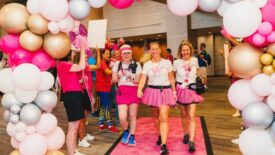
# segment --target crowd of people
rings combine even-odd
[[[94,89],[98,97],[100,102],[98,122],[98,130],[108,130],[115,133],[119,132],[115,122],[119,122],[122,128],[123,132],[121,143],[130,146],[138,145],[135,140],[135,132],[138,127],[137,120],[138,107],[142,103],[151,108],[155,126],[159,134],[156,138],[156,144],[160,146],[160,154],[164,155],[169,154],[167,143],[169,129],[168,120],[170,107],[178,106],[181,112],[182,127],[184,132],[181,140],[184,144],[188,144],[188,151],[193,152],[197,149],[195,148],[196,114],[196,105],[204,100],[199,91],[190,86],[196,84],[198,78],[200,67],[200,60],[194,56],[194,50],[192,44],[187,41],[181,41],[177,54],[177,60],[174,60],[170,53],[169,60],[161,58],[161,51],[159,42],[150,42],[147,59],[140,63],[134,60],[132,56],[133,52],[131,46],[126,44],[123,45],[113,52],[112,59],[110,49],[96,49],[96,57],[92,60],[86,57],[84,46],[80,48],[80,51],[73,51],[65,58],[57,64],[57,75],[62,89],[64,106],[68,117],[68,129],[66,141],[68,155],[85,155],[77,150],[77,140],[79,146],[86,147],[90,146],[88,141],[94,139],[94,136],[87,134],[85,123],[89,112],[94,111],[95,95],[92,90]],[[112,109],[115,109],[116,114],[116,118],[113,118]],[[96,72],[95,86],[93,82],[94,71]],[[205,56],[201,58],[209,64],[208,60]],[[171,49],[167,51],[171,53]]]

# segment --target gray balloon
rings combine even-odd
[[[13,93],[6,93],[2,98],[2,105],[6,110],[10,110],[11,106],[14,105],[22,106],[24,104],[18,101]]]
[[[199,8],[204,11],[209,12],[213,12],[217,10],[221,4],[222,0],[199,0]]]
[[[10,120],[10,111],[9,110],[5,110],[3,115],[4,121],[8,123]]]
[[[34,102],[35,102],[36,106],[37,104],[41,110],[48,112],[50,111],[56,106],[58,98],[57,97],[56,93],[46,90],[48,91],[41,91],[36,98]]]
[[[18,114],[20,112],[21,108],[19,105],[12,105],[10,109],[11,112],[15,114]]]
[[[36,105],[32,104],[25,104],[27,105],[23,106],[20,112],[20,117],[21,121],[27,125],[33,125],[37,123],[40,119],[41,115],[41,111]]]
[[[244,107],[244,108],[242,112],[242,116],[243,122],[245,126],[250,127],[254,129],[264,129],[268,128],[271,124],[273,120],[273,113],[271,109],[265,103],[259,102],[254,102],[256,103],[251,103]]]
[[[86,0],[71,0],[69,3],[69,12],[72,17],[78,20],[83,20],[87,18],[91,10],[91,8],[88,1]]]
[[[14,124],[18,123],[20,120],[19,115],[15,114],[11,114],[10,112],[10,122],[12,122]]]

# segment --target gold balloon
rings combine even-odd
[[[28,30],[27,30],[22,33],[21,34],[19,40],[21,46],[25,49],[31,52],[34,52],[41,48],[43,43],[43,40],[42,36],[38,35],[35,34]]]
[[[275,59],[274,58],[272,65],[274,69],[275,67]]]
[[[71,42],[69,36],[64,33],[54,34],[49,33],[44,36],[43,50],[44,49],[52,58],[59,59],[64,57],[70,52],[71,46]]]
[[[228,60],[229,66],[233,74],[241,78],[246,78],[253,77],[253,76],[262,72],[262,65],[260,61],[260,58],[261,52],[253,47],[246,43],[242,44],[241,44],[232,49],[232,51],[230,52]]]
[[[66,155],[60,151],[49,151],[45,154],[48,155]]]
[[[269,53],[273,56],[275,56],[275,43],[272,43],[268,45],[267,49],[267,53]]]
[[[11,3],[6,5],[1,9],[0,18],[0,22],[3,29],[9,33],[15,33],[17,34],[22,32],[27,29],[27,22],[30,15],[27,10],[27,9],[24,5],[16,3]]]
[[[15,150],[11,152],[10,155],[20,155],[20,154],[18,150]]]
[[[260,58],[261,63],[265,65],[269,65],[272,64],[273,60],[273,56],[271,54],[267,53],[263,54],[262,54]]]
[[[272,65],[267,65],[269,66],[264,66],[263,69],[263,73],[264,73],[270,76],[275,72],[274,69]]]
[[[28,26],[29,28],[32,32],[40,35],[44,34],[48,32],[48,21],[43,17],[39,14],[33,14],[29,17],[28,22]]]

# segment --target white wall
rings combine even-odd
[[[143,0],[140,2],[135,1],[133,5],[129,8],[121,10],[114,8],[109,4],[105,5],[103,9],[103,13],[104,17],[108,19],[107,36],[111,38],[125,37],[130,36],[137,36],[141,35],[150,34],[162,33],[166,32],[165,15],[166,9],[166,5],[162,4],[163,3],[154,2],[150,0]]]
[[[215,27],[222,26],[222,18],[216,13],[208,13],[200,11],[198,11],[194,12],[191,16],[191,28],[193,29],[206,28],[211,27]]]

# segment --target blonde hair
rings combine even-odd
[[[192,45],[189,41],[185,40],[183,40],[179,46],[177,54],[177,58],[180,59],[182,58],[182,53],[181,55],[182,51],[182,47],[184,46],[188,46],[190,50],[190,56],[192,57],[194,54],[194,49]]]
[[[144,64],[150,60],[152,59],[152,55],[149,53],[151,52],[147,53],[146,53],[141,57],[140,62],[140,63]],[[149,47],[150,50],[153,45],[157,45],[160,46],[160,43],[156,41],[152,42],[150,42]]]

